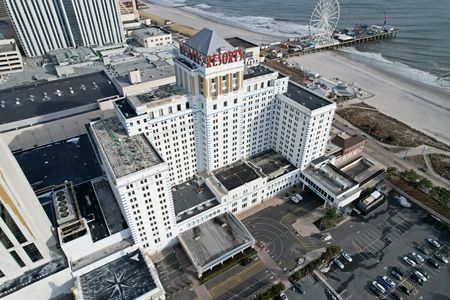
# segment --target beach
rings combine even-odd
[[[366,103],[377,108],[381,112],[392,117],[445,143],[450,145],[450,94],[439,88],[431,86],[379,69],[376,65],[366,64],[352,60],[350,55],[336,51],[329,51],[305,55],[289,59],[298,63],[305,68],[328,78],[337,78],[350,83],[354,82],[361,88],[376,95],[365,100]]]
[[[351,54],[334,51],[329,51],[305,55],[289,59],[298,63],[309,70],[329,78],[337,77],[349,83],[355,83],[363,89],[376,95],[364,101],[377,108],[383,113],[401,121],[414,128],[449,145],[450,143],[450,93],[441,89],[377,68],[375,64],[367,64],[351,59]],[[263,43],[282,39],[281,37],[271,36],[227,25],[184,10],[179,8],[169,7],[154,4],[150,4],[149,12],[182,25],[200,29],[204,27],[213,29],[220,35],[224,37],[238,36],[256,43]]]
[[[258,44],[267,43],[281,40],[281,36],[269,35],[259,33],[244,29],[234,27],[208,18],[204,16],[200,16],[176,7],[169,7],[147,2],[149,9],[143,9],[143,11],[156,15],[162,18],[171,20],[173,22],[186,26],[198,29],[207,28],[214,29],[216,33],[225,38],[237,36]]]

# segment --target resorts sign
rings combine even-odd
[[[219,52],[206,56],[184,44],[180,44],[180,52],[187,57],[197,63],[206,67],[206,68],[223,65],[235,62],[242,61],[244,58],[244,54],[243,49],[239,49],[235,50]]]

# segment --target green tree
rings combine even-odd
[[[398,174],[398,169],[395,167],[388,167],[385,172],[387,178],[392,177],[390,176],[394,176]]]

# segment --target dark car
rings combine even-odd
[[[391,274],[394,278],[398,280],[402,280],[402,276],[397,272],[393,269],[392,271],[391,269]]]
[[[380,284],[387,290],[392,287],[387,283],[387,282],[380,278],[376,281]]]
[[[294,283],[294,290],[301,294],[305,294],[305,291],[302,286],[298,283]]]
[[[377,297],[379,297],[381,295],[377,288],[376,289],[373,285],[369,285],[368,287],[369,291]]]
[[[416,274],[414,273],[410,276],[411,280],[413,280],[416,284],[420,285],[423,285],[423,280]]]
[[[428,258],[427,261],[430,265],[438,269],[440,269],[440,265],[439,264],[436,260],[432,258]]]
[[[252,259],[250,258],[244,258],[246,259],[242,259],[240,262],[240,263],[242,266],[246,266],[250,264],[252,261]]]
[[[405,294],[410,295],[411,295],[412,291],[407,287],[405,285],[401,285],[401,289]]]
[[[426,248],[421,245],[417,245],[419,246],[416,246],[417,251],[418,250],[425,255],[429,256],[428,255],[432,253]]]
[[[392,269],[398,273],[399,275],[404,276],[404,272],[398,267],[394,266]]]

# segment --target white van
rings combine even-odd
[[[303,199],[303,197],[299,194],[295,194],[296,198],[300,201],[304,200]]]

